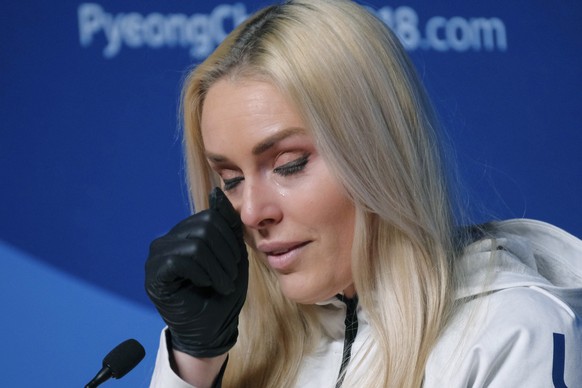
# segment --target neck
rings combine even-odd
[[[343,295],[349,298],[353,298],[356,294],[355,286],[352,283],[350,286],[343,290]]]

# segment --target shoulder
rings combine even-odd
[[[544,387],[564,381],[568,387],[582,384],[582,373],[578,367],[582,362],[580,347],[582,343],[582,325],[580,319],[568,305],[546,290],[536,286],[521,286],[508,288],[484,294],[461,302],[429,358],[426,371],[425,387],[449,386],[454,387],[486,386],[490,387],[513,386]]]

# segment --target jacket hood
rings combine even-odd
[[[570,306],[578,316],[582,315],[582,241],[574,236],[555,226],[539,221],[524,219],[515,219],[487,224],[483,237],[467,246],[455,265],[459,284],[456,295],[458,299],[471,297],[508,288],[524,286],[536,286],[546,290]]]

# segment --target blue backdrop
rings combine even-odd
[[[147,358],[135,371],[116,384],[120,386],[147,386],[161,323],[143,292],[143,265],[150,241],[188,214],[176,110],[181,82],[187,69],[205,57],[234,25],[268,2],[99,0],[95,2],[33,0],[25,2],[3,2],[0,6],[0,257],[1,268],[0,299],[3,313],[0,332],[9,349],[0,367],[10,386],[81,386],[96,373],[105,352],[126,338],[135,337],[146,345]],[[582,93],[582,3],[496,0],[485,2],[408,0],[396,1],[370,0],[366,4],[398,33],[414,60],[432,96],[456,151],[469,209],[477,223],[491,218],[527,217],[545,220],[582,237],[582,157]]]

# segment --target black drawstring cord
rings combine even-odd
[[[343,382],[345,374],[345,369],[346,369],[351,357],[351,348],[357,334],[358,328],[357,308],[358,302],[357,296],[350,298],[345,297],[344,295],[339,294],[335,296],[346,304],[347,309],[344,322],[345,324],[345,334],[342,361],[336,385],[336,388],[340,388]]]

